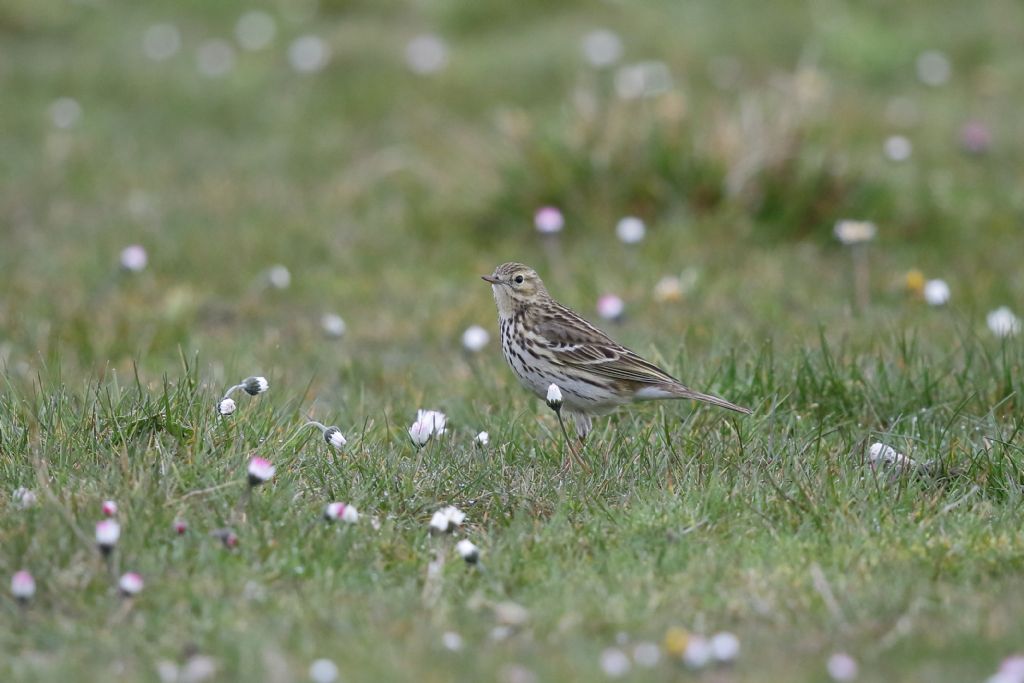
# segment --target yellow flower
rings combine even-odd
[[[908,291],[917,295],[922,295],[926,281],[923,272],[917,269],[912,269],[905,274],[905,285]]]
[[[686,650],[689,640],[689,635],[687,631],[679,627],[670,627],[666,632],[664,639],[664,647],[667,654],[672,657],[682,657]]]

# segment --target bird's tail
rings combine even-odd
[[[716,406],[745,414],[752,414],[752,410],[730,402],[720,397],[695,391],[685,387],[676,387],[675,394],[682,398],[686,398],[701,401]]]

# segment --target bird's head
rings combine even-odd
[[[538,302],[546,299],[548,295],[543,283],[536,271],[521,263],[510,262],[498,266],[492,275],[480,276],[491,285],[500,313],[509,315],[515,307]]]

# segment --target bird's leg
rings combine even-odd
[[[581,452],[569,437],[561,412],[560,405],[555,411],[564,437],[564,441],[567,449],[572,458],[576,460],[587,472],[591,469],[583,457]],[[571,467],[571,461],[568,454],[563,462],[562,468],[563,472],[568,471]]]
[[[570,441],[570,449],[574,457],[586,471],[590,471],[590,467],[583,455],[583,451],[586,439],[591,427],[591,422],[589,417],[582,413],[577,412],[573,414],[578,440],[578,444],[573,448]]]

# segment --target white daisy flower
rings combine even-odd
[[[992,332],[997,336],[1002,337],[1007,337],[1014,336],[1020,332],[1021,328],[1021,320],[1006,306],[1002,306],[988,313],[986,319],[987,325]]]
[[[119,261],[122,268],[126,271],[137,273],[143,271],[146,267],[148,263],[148,257],[146,249],[142,246],[137,244],[133,244],[125,247],[120,253]]]
[[[270,461],[264,458],[258,456],[250,459],[248,466],[248,479],[250,486],[254,487],[263,484],[274,476],[276,467]]]
[[[850,655],[842,652],[832,654],[827,661],[827,671],[832,680],[840,682],[852,681],[856,679],[858,674],[858,664]]]
[[[945,305],[949,301],[951,294],[948,284],[943,279],[931,279],[926,282],[923,289],[923,295],[925,300],[929,305],[936,306],[940,306]]]
[[[448,62],[448,47],[442,38],[434,34],[422,34],[410,40],[405,49],[405,60],[408,68],[416,74],[427,75],[436,73],[444,69]]]
[[[646,227],[643,220],[634,216],[628,216],[621,219],[616,226],[616,234],[619,240],[626,244],[635,244],[642,241],[646,232]]]
[[[721,663],[730,663],[736,660],[740,651],[740,642],[737,636],[729,632],[721,632],[714,635],[710,640],[710,645],[712,657],[717,661]]]
[[[623,52],[622,42],[618,35],[609,29],[597,29],[587,34],[584,38],[582,44],[582,51],[588,63],[596,68],[604,68],[612,65],[619,61]]]
[[[486,329],[479,325],[472,325],[465,330],[462,336],[462,345],[467,351],[474,352],[479,352],[489,343],[490,335]]]
[[[605,675],[611,678],[618,678],[627,674],[631,667],[631,662],[627,655],[618,648],[607,648],[600,653],[600,666]]]
[[[868,242],[874,239],[877,233],[877,226],[871,221],[851,220],[847,219],[838,221],[834,227],[834,234],[841,243],[845,245],[850,245],[864,243]]]

